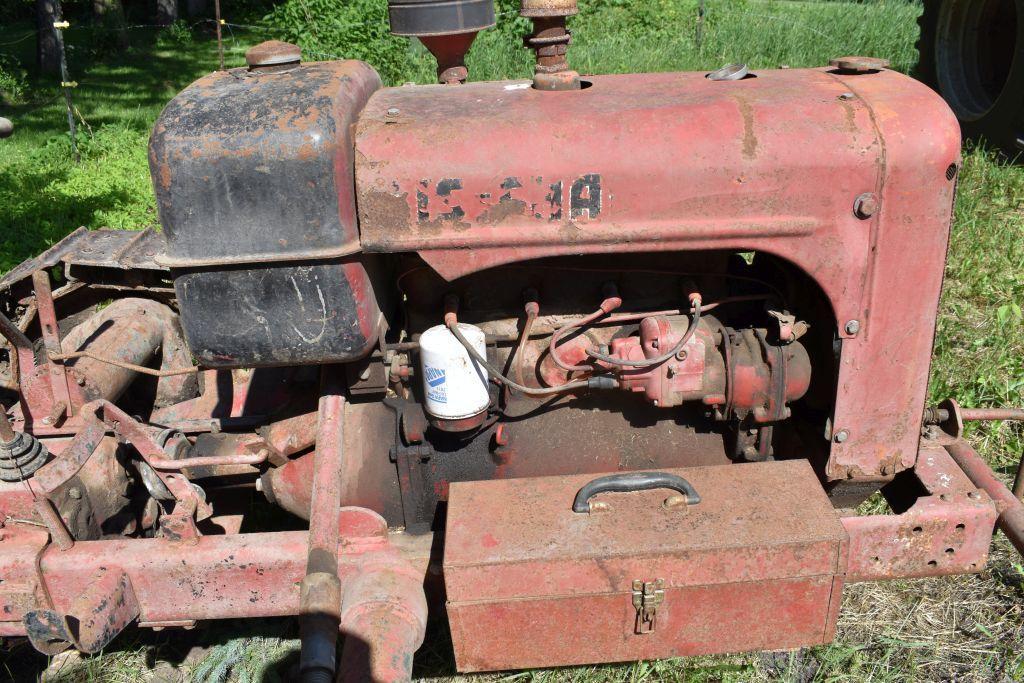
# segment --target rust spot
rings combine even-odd
[[[526,215],[528,210],[528,206],[526,202],[522,200],[512,198],[506,194],[499,200],[498,204],[493,205],[478,217],[477,222],[485,224],[495,225],[499,224],[510,217]]]
[[[364,226],[366,231],[390,229],[408,230],[410,226],[410,209],[408,201],[408,193],[404,192],[399,194],[387,191],[372,191],[361,195],[359,207]]]
[[[754,131],[754,115],[753,108],[749,102],[741,97],[735,97],[743,122],[744,131],[742,142],[742,148],[743,156],[750,161],[757,157],[758,140]]]

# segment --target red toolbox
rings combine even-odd
[[[590,475],[452,483],[450,491],[444,557],[444,573],[456,663],[461,672],[663,658],[759,649],[782,649],[826,643],[833,637],[845,570],[847,534],[807,461],[789,461],[666,470],[656,477],[626,473],[597,478]]]

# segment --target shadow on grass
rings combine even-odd
[[[203,31],[197,30],[194,40],[174,42],[155,28],[130,29],[127,47],[121,49],[111,46],[107,40],[108,34],[85,27],[65,31],[70,78],[79,84],[72,92],[75,106],[91,127],[109,124],[127,124],[147,132],[156,114],[172,96],[193,80],[216,67],[216,46]],[[34,68],[34,40],[29,40],[10,48],[0,48],[15,55],[28,71],[27,102],[5,107],[5,116],[15,121],[17,136],[64,134],[67,130],[66,111],[59,76],[40,74]],[[25,26],[19,24],[0,30],[0,43],[6,35],[23,33]]]
[[[275,648],[271,653],[265,645],[270,641],[288,642],[298,637],[298,629],[294,618],[267,618],[203,623],[193,630],[172,629],[159,632],[131,627],[113,641],[109,647],[99,654],[48,657],[35,651],[26,639],[11,639],[0,652],[0,677],[5,675],[16,681],[41,679],[45,671],[48,681],[111,680],[134,680],[141,670],[149,670],[152,680],[228,680],[228,673],[242,669],[257,674],[254,680],[270,683],[298,680],[298,646]],[[264,647],[256,649],[243,646],[248,643],[262,643]]]
[[[39,253],[79,226],[98,227],[142,228],[155,222],[145,152],[148,135],[157,114],[178,91],[216,66],[216,43],[197,31],[194,39],[175,42],[152,28],[130,30],[129,46],[112,52],[101,34],[84,29],[66,31],[71,78],[80,84],[72,91],[82,162],[77,166],[72,159],[65,103],[58,78],[30,72],[24,103],[3,107],[1,114],[15,122],[15,135],[0,142],[0,273]],[[1,50],[16,53],[23,64],[33,64],[34,39]],[[24,35],[24,25],[0,27],[0,44],[7,35]]]
[[[79,194],[54,188],[66,187],[70,171],[69,165],[42,164],[31,166],[19,164],[12,169],[0,167],[0,273],[8,270],[21,262],[37,255],[81,225],[89,225],[97,213],[132,201],[133,197],[126,189],[111,188],[97,193]]]
[[[202,623],[193,630],[174,629],[158,632],[130,627],[100,654],[48,657],[35,651],[25,639],[11,639],[0,652],[0,678],[6,676],[13,680],[39,680],[45,672],[48,681],[107,680],[133,680],[142,669],[148,670],[151,680],[193,680],[216,681],[241,679],[270,683],[298,680],[299,650],[297,620],[292,617]],[[429,628],[425,645],[415,654],[413,679],[456,676],[447,624],[437,619]],[[338,653],[343,646],[343,640],[339,638]]]

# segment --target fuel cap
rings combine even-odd
[[[254,46],[246,51],[245,55],[246,63],[250,70],[273,70],[298,65],[301,60],[301,47],[284,41],[270,40]]]
[[[889,60],[873,57],[851,56],[830,59],[830,65],[837,68],[842,71],[852,73],[867,73],[877,71],[888,68],[890,64]]]

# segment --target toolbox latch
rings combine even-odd
[[[658,608],[664,601],[665,597],[664,584],[664,579],[657,579],[653,581],[645,581],[637,579],[632,582],[632,605],[636,609],[635,628],[635,633],[640,634],[649,633],[655,629]]]

